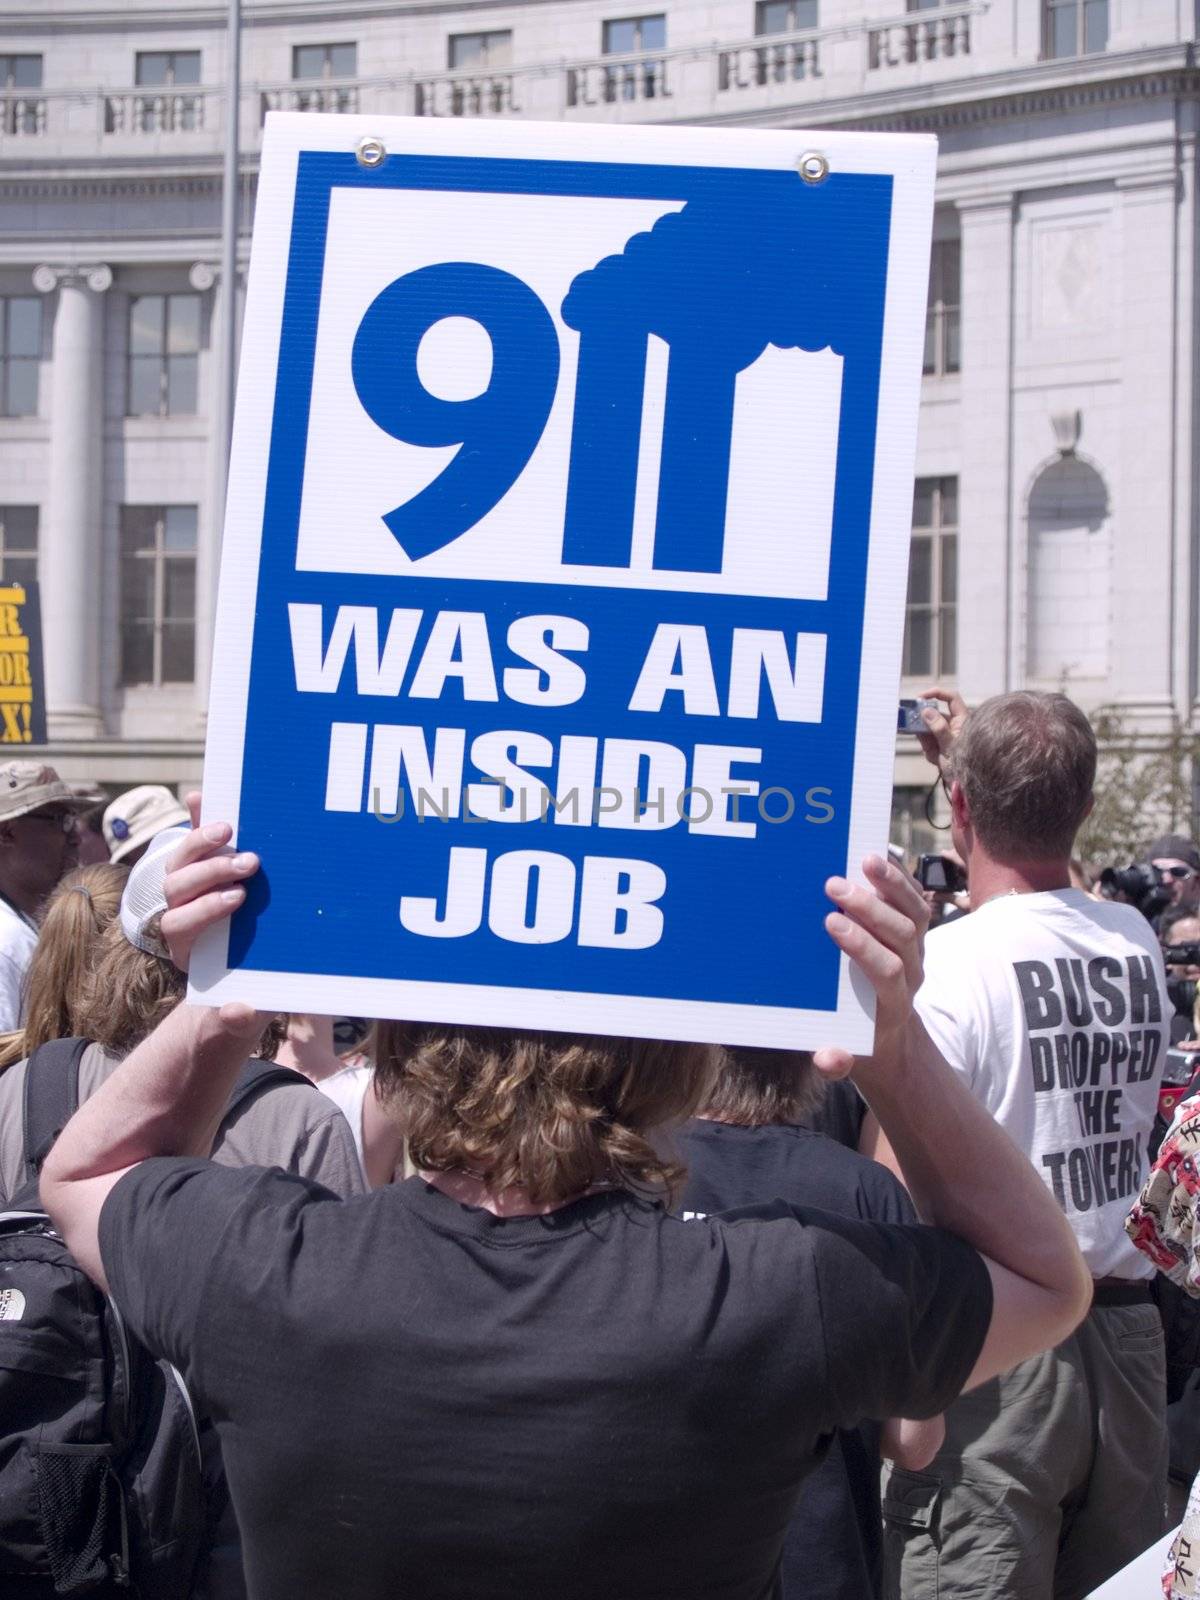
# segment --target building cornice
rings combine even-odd
[[[229,7],[220,0],[160,0],[155,4],[140,8],[88,4],[52,12],[8,9],[0,11],[0,36],[142,30],[225,29]],[[321,0],[319,21],[339,22],[427,15],[469,13],[511,8],[512,0]],[[315,18],[311,0],[242,0],[242,28],[312,24]],[[562,5],[565,0],[521,0],[522,5]],[[594,0],[578,0],[579,5],[594,6]]]
[[[1103,106],[1162,98],[1172,100],[1197,97],[1200,92],[1200,73],[1192,67],[1173,73],[1158,74],[1136,79],[1118,79],[1009,94],[951,104],[903,110],[881,116],[870,114],[853,119],[856,126],[877,131],[912,131],[935,132],[967,129],[990,123],[1063,114]]]
[[[32,173],[23,177],[13,174],[0,176],[0,200],[49,201],[109,199],[128,200],[155,197],[203,197],[220,193],[220,168],[214,161],[209,173],[183,174],[158,171],[141,174],[114,174],[98,161],[94,172],[84,169],[62,174],[48,172]]]

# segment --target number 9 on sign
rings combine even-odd
[[[473,263],[447,263],[418,269],[395,280],[375,298],[361,321],[352,350],[352,376],[359,400],[372,420],[394,439],[423,448],[461,446],[454,457],[430,484],[382,518],[408,557],[415,561],[451,543],[481,520],[508,492],[527,464],[543,433],[557,387],[560,356],[556,330],[547,308],[525,283],[500,269]],[[482,325],[492,345],[491,377],[483,392],[469,399],[452,400],[433,395],[421,381],[417,360],[422,339],[430,329],[447,318],[464,318]]]

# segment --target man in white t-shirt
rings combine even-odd
[[[9,1032],[20,1026],[24,978],[37,942],[37,916],[48,894],[78,859],[77,813],[88,808],[89,802],[78,797],[50,766],[30,761],[10,761],[0,767],[0,1032]]]
[[[1065,696],[1021,692],[994,697],[969,716],[958,697],[931,690],[950,702],[951,719],[929,715],[950,800],[954,843],[967,864],[972,913],[930,934],[918,1010],[942,1053],[1031,1161],[1069,1218],[1095,1282],[1093,1309],[1067,1342],[962,1398],[948,1412],[946,1444],[926,1473],[892,1472],[884,1498],[889,1557],[905,1600],[1012,1598],[1080,1600],[1162,1532],[1166,1479],[1165,1380],[1161,1325],[1147,1284],[1153,1270],[1125,1235],[1123,1221],[1144,1179],[1171,1012],[1157,937],[1133,907],[1098,902],[1070,886],[1069,862],[1076,833],[1091,809],[1097,746],[1088,720]]]

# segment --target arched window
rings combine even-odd
[[[1104,481],[1093,467],[1069,454],[1047,467],[1038,477],[1030,494],[1028,508],[1028,677],[1053,681],[1103,677],[1108,673],[1111,548],[1108,496]]]

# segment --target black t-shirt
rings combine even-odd
[[[680,1209],[711,1215],[779,1197],[799,1206],[819,1206],[844,1216],[903,1225],[917,1220],[905,1188],[885,1168],[817,1132],[788,1124],[747,1128],[697,1120],[684,1131],[679,1142],[690,1173]],[[784,1600],[866,1600],[882,1591],[879,1425],[871,1422],[837,1432],[823,1461],[802,1487],[785,1543],[782,1567]]]
[[[216,1424],[244,1543],[249,1594],[257,1600],[684,1600],[766,1600],[800,1481],[823,1451],[827,1433],[862,1416],[934,1415],[956,1395],[977,1356],[990,1319],[989,1279],[976,1252],[941,1230],[860,1223],[779,1203],[744,1218],[685,1223],[620,1191],[599,1192],[547,1216],[504,1220],[458,1204],[418,1178],[345,1201],[297,1176],[182,1159],[144,1161],[116,1184],[101,1213],[100,1244],[110,1288],[136,1336],[180,1367]]]
[[[825,1083],[822,1100],[805,1124],[851,1150],[858,1150],[867,1109],[864,1101],[852,1081],[847,1078]],[[879,1220],[898,1220],[890,1217]]]

